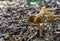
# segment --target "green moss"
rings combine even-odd
[[[27,2],[38,2],[40,0],[27,0]]]

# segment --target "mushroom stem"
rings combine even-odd
[[[38,22],[37,26],[38,25],[39,30],[38,34],[39,32],[39,37],[41,33],[40,32],[40,24]]]
[[[42,29],[42,33],[43,35],[44,27],[44,20],[43,21]],[[45,15],[43,13],[43,16],[45,20]]]
[[[43,32],[43,30],[39,23],[38,24],[39,32],[39,36],[42,36]]]
[[[30,32],[32,32],[32,23],[30,21]]]
[[[53,26],[52,25],[53,25],[51,21],[51,30],[50,31],[51,37],[51,41],[52,41],[53,30]]]
[[[41,33],[41,37],[43,35],[44,27],[43,25],[41,28],[41,32],[40,30]]]

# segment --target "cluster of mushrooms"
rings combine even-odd
[[[33,29],[32,25],[34,25],[32,23],[38,24],[37,25],[39,29],[39,33],[38,31],[40,37],[41,36],[42,36],[44,32],[43,33],[44,29],[44,21],[45,15],[46,15],[50,15],[48,16],[48,20],[51,24],[51,29],[50,33],[52,36],[53,31],[52,33],[53,27],[52,25],[55,20],[55,16],[53,14],[49,14],[51,15],[48,14],[48,10],[44,7],[43,6],[38,16],[34,17],[31,13],[30,17],[29,15],[27,19],[30,25],[30,32],[32,32],[32,27]],[[42,26],[39,24],[43,23],[43,25]],[[44,16],[41,16],[42,15]]]

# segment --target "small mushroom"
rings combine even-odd
[[[44,15],[48,14],[48,9],[47,11],[46,7],[42,7],[40,11],[40,14],[44,14]]]
[[[31,14],[30,16],[28,16],[27,20],[30,24],[30,32],[32,32],[32,22],[34,22],[34,18]]]
[[[50,29],[51,38],[53,33],[53,31],[52,33],[53,29],[53,23],[55,20],[55,15],[54,17],[51,13],[48,17],[48,21],[50,22],[51,26],[51,31]],[[52,40],[52,38],[50,39]]]
[[[54,22],[55,18],[51,13],[48,17],[48,21],[50,22]]]
[[[40,23],[43,23],[44,21],[43,17],[39,16],[37,16],[34,21],[36,23],[37,23],[38,26],[40,30],[39,31],[39,35],[42,36],[43,30],[41,26],[40,27]]]

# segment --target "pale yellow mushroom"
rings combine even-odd
[[[40,11],[40,14],[44,14],[44,15],[48,14],[48,11],[46,7],[42,7]]]

